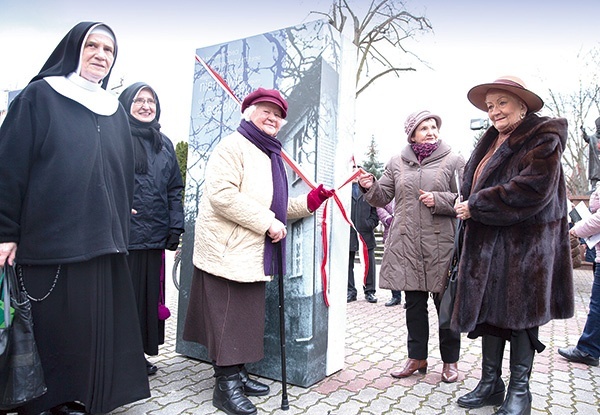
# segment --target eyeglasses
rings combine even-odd
[[[133,100],[134,105],[141,106],[142,106],[145,104],[152,106],[156,105],[156,101],[154,99],[150,98],[147,99],[143,98],[137,98]]]

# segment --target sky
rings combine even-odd
[[[363,160],[369,142],[374,136],[381,161],[385,162],[406,144],[403,122],[411,112],[426,108],[442,117],[441,137],[467,157],[472,147],[475,133],[468,128],[472,118],[486,118],[486,114],[473,107],[466,99],[466,92],[476,84],[489,82],[503,75],[520,76],[530,89],[545,98],[549,89],[567,91],[577,87],[582,65],[578,55],[600,45],[600,34],[597,23],[600,16],[600,0],[507,0],[496,2],[472,0],[407,0],[407,9],[415,14],[427,16],[433,26],[433,33],[421,35],[405,45],[425,63],[413,61],[417,71],[404,73],[398,78],[391,75],[376,83],[357,99],[354,150],[357,161]],[[70,28],[80,21],[104,21],[116,32],[119,51],[109,86],[117,85],[122,76],[125,86],[141,80],[154,87],[161,101],[161,130],[175,142],[186,140],[188,136],[195,49],[201,48],[308,22],[323,17],[310,11],[328,12],[332,0],[296,0],[289,2],[266,0],[243,1],[183,0],[132,2],[109,0],[90,2],[59,0],[0,0],[0,91],[22,88],[39,70],[54,48]],[[368,0],[349,0],[360,9],[368,5]],[[585,122],[590,133],[594,128],[595,116]],[[6,105],[0,99],[0,110]]]

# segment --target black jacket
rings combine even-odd
[[[148,158],[148,174],[135,174],[135,185],[133,207],[137,212],[131,219],[129,250],[154,249],[164,249],[166,240],[170,231],[179,234],[183,233],[184,227],[184,218],[182,202],[182,194],[183,186],[182,179],[173,145],[167,137],[161,134],[163,139],[163,148],[158,154],[152,150],[150,141],[144,141]]]
[[[363,238],[368,249],[374,249],[376,246],[376,241],[374,231],[379,222],[376,208],[370,205],[364,200],[363,194],[359,189],[357,198],[354,195],[354,190],[353,192],[351,208],[351,220],[360,234]],[[358,239],[355,230],[351,227],[350,242],[350,251],[359,251],[359,246]],[[358,187],[358,183],[353,183],[352,187]]]
[[[54,91],[45,80],[38,80],[29,84],[14,100],[0,129],[0,242],[14,242],[18,244],[17,261],[22,264],[48,264],[80,262],[105,254],[127,252],[134,179],[133,150],[128,120],[124,110],[120,106],[115,114],[108,116],[97,115],[82,105]]]

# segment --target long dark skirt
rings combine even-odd
[[[245,283],[239,283],[215,276],[194,267],[194,273],[190,290],[190,297],[183,335],[184,340],[199,343],[207,347],[209,357],[217,366],[229,366],[259,361],[264,357],[265,295],[265,282]]]
[[[104,255],[85,262],[62,265],[54,290],[41,302],[32,301],[34,332],[44,371],[48,392],[41,397],[18,409],[20,414],[36,414],[60,404],[75,401],[83,403],[89,413],[106,413],[118,407],[150,396],[148,380],[132,286],[125,255]],[[55,278],[57,266],[24,266],[22,270],[25,288],[32,297],[40,299],[48,292]]]
[[[160,290],[160,274],[162,266],[162,256],[163,250],[154,249],[152,250],[133,250],[129,251],[128,260],[139,317],[139,321],[144,351],[147,355],[158,355],[158,345],[164,344],[165,330],[165,326],[164,321],[158,319],[158,305]]]

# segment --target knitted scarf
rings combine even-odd
[[[282,146],[280,141],[275,137],[267,135],[252,123],[242,119],[237,130],[240,134],[246,138],[270,158],[273,184],[273,196],[270,208],[275,214],[275,217],[285,225],[287,221],[288,189],[287,184],[287,178],[281,155]],[[278,270],[278,265],[274,260],[274,245],[271,241],[270,237],[266,234],[264,248],[264,269],[265,275],[285,275],[286,269],[286,239],[281,240],[282,269]]]
[[[419,163],[421,163],[425,158],[430,156],[439,146],[440,141],[436,141],[435,143],[410,143],[411,148],[417,157]]]
[[[149,123],[142,122],[130,116],[130,123],[131,133],[133,137],[135,166],[135,174],[146,174],[148,170],[148,156],[145,148],[143,144],[144,139],[150,141],[152,150],[157,154],[161,151],[163,145],[160,130],[160,125],[156,120],[156,119]]]

